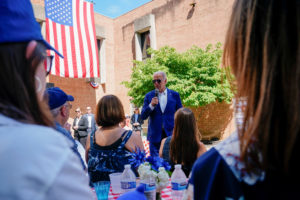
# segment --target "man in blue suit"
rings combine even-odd
[[[183,106],[180,99],[179,93],[176,92],[167,88],[166,89],[167,78],[165,72],[159,71],[153,74],[153,79],[152,81],[156,90],[151,91],[147,93],[145,97],[141,115],[143,120],[146,120],[149,116],[148,127],[148,131],[147,138],[150,143],[150,156],[158,156],[161,140],[166,137],[172,135],[173,130],[174,126],[174,115],[177,110]]]

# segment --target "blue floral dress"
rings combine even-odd
[[[105,181],[109,181],[109,174],[119,172],[123,172],[125,164],[131,164],[130,161],[133,158],[129,150],[126,149],[125,146],[126,143],[132,135],[132,131],[125,131],[119,139],[114,143],[108,146],[101,146],[96,144],[94,134],[96,133],[92,133],[90,139],[90,149],[88,153],[89,160],[88,161],[88,171],[90,178],[90,182]]]

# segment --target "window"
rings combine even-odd
[[[136,60],[141,61],[151,57],[152,56],[147,53],[147,49],[151,48],[156,49],[156,36],[155,21],[155,17],[152,13],[147,15],[143,16],[135,20],[134,21],[134,28],[135,34],[134,38],[135,42],[135,56],[134,56]]]
[[[106,82],[106,69],[105,52],[105,39],[101,38],[97,38],[97,44],[98,50],[97,54],[99,59],[99,66],[98,66],[100,70],[100,83],[103,84]]]
[[[140,34],[141,38],[141,48],[142,56],[142,60],[146,60],[144,59],[149,58],[151,57],[151,55],[147,53],[147,49],[150,48],[150,31],[145,31],[147,32],[144,32]]]
[[[102,43],[101,39],[97,39],[97,51],[98,49],[97,54],[99,59],[100,57],[100,51],[102,44]],[[101,65],[100,63],[99,61],[99,65]],[[97,66],[99,67],[101,66]]]

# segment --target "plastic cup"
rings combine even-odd
[[[97,197],[98,200],[107,200],[108,198],[109,191],[110,187],[110,182],[108,181],[101,181],[93,183],[94,187]]]
[[[112,192],[116,194],[118,194],[122,192],[121,187],[121,179],[122,173],[113,173],[109,175],[112,188]]]

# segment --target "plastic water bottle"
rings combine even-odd
[[[175,169],[173,173],[172,174],[171,179],[172,191],[171,195],[173,200],[181,200],[183,197],[185,191],[187,187],[187,179],[184,173],[181,168],[181,166],[182,165],[179,164],[175,165]]]
[[[123,193],[127,193],[126,192],[134,190],[136,187],[136,177],[134,173],[131,169],[131,165],[125,165],[125,168],[122,174],[121,179],[121,188]]]
[[[144,189],[144,193],[147,199],[148,200],[155,200],[156,198],[156,183],[155,178],[153,174],[150,169],[150,166],[145,166],[145,169],[146,171],[142,178],[141,176],[140,184],[143,185]]]

